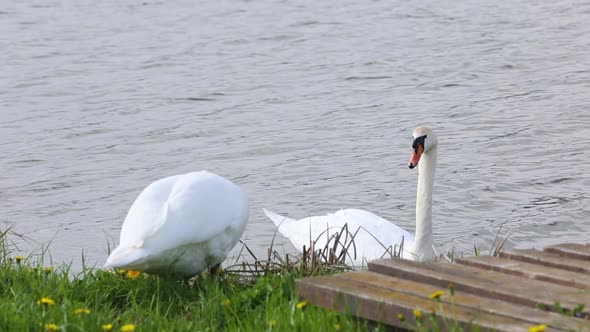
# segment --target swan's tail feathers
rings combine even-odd
[[[278,229],[281,224],[286,223],[290,223],[295,221],[294,219],[288,218],[275,213],[267,210],[263,209],[264,212],[269,219],[271,219]]]
[[[122,269],[131,269],[138,265],[145,258],[145,254],[142,249],[133,247],[123,247],[119,246],[109,255],[103,269],[109,269],[113,268]]]

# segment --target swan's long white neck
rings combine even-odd
[[[416,204],[416,228],[413,252],[417,260],[427,260],[433,258],[435,255],[433,247],[432,220],[432,196],[437,156],[437,146],[433,146],[429,151],[424,153],[420,160],[418,170],[419,173],[418,178]]]

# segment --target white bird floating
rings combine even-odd
[[[167,177],[154,182],[144,189],[132,205],[126,217],[121,230],[119,246],[108,257],[104,268],[113,268],[142,271],[148,273],[186,277],[194,276],[207,268],[219,265],[226,257],[228,253],[238,242],[247,224],[249,213],[247,198],[243,191],[231,181],[212,173],[202,171]]]
[[[310,246],[310,239],[315,242],[314,246],[318,250],[324,248],[332,236],[343,229],[347,225],[348,233],[355,236],[352,244],[349,248],[346,262],[356,266],[360,266],[371,260],[389,257],[401,248],[401,257],[405,259],[423,261],[433,259],[436,255],[433,247],[432,226],[432,194],[437,154],[437,137],[430,128],[418,127],[413,132],[412,153],[408,164],[411,169],[418,165],[419,169],[416,202],[416,232],[415,236],[393,223],[370,212],[357,209],[345,209],[323,216],[312,216],[298,220],[287,218],[264,209],[265,214],[271,219],[283,236],[290,240],[294,247],[300,251],[306,246]]]

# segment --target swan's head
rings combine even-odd
[[[417,166],[422,155],[423,154],[427,154],[432,148],[436,146],[438,141],[436,136],[430,128],[426,127],[417,127],[413,132],[413,141],[412,146],[413,150],[409,160],[409,168],[411,169]]]

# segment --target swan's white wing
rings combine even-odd
[[[414,240],[413,235],[385,219],[367,211],[354,209],[338,210],[336,213],[323,216],[313,216],[297,220],[289,219],[265,210],[266,215],[276,224],[280,223],[279,232],[288,239],[300,252],[304,245],[308,247],[311,240],[316,242],[316,248],[323,248],[333,233],[340,231],[346,224],[351,234],[355,234],[354,241],[354,248],[356,252],[356,257],[349,260],[359,265],[365,261],[385,257],[388,250],[400,245],[403,241],[405,252],[404,258],[409,258],[407,251],[412,248]],[[353,256],[353,249],[349,249],[349,254]]]
[[[355,242],[357,250],[357,255],[368,260],[383,258],[391,255],[392,250],[399,251],[399,247],[403,245],[402,257],[406,259],[413,259],[411,252],[414,242],[414,236],[406,230],[383,218],[368,211],[356,209],[345,209],[335,212],[336,215],[348,221],[349,228],[353,231],[360,230],[355,238]]]
[[[392,222],[385,219],[368,211],[356,209],[342,209],[333,214],[347,220],[349,225],[354,225],[355,227],[362,228],[375,237],[381,242],[388,245],[399,244],[403,237],[405,244],[413,245],[414,237],[411,233],[396,225]]]
[[[181,175],[177,175],[164,178],[156,181],[147,186],[136,199],[129,210],[122,227],[120,235],[120,246],[137,247],[141,247],[145,239],[159,228],[165,219],[165,211],[168,198],[177,180]]]
[[[121,231],[120,246],[141,247],[148,245],[163,249],[173,246],[205,242],[221,233],[226,232],[233,237],[237,234],[241,234],[247,222],[248,216],[248,208],[246,196],[239,187],[228,180],[214,174],[202,171],[169,177],[155,182],[150,185],[141,193],[132,206],[126,218]]]

